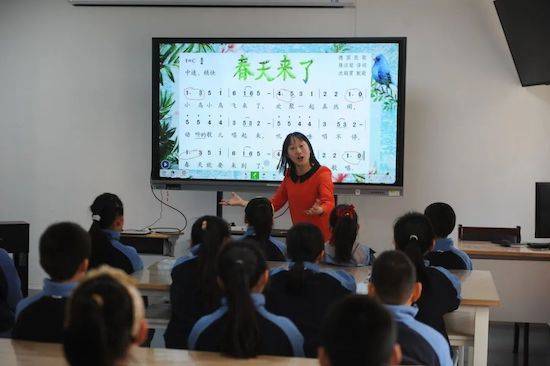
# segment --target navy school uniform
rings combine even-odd
[[[403,356],[403,360],[402,364],[409,364],[431,366],[449,366],[453,365],[451,358],[449,345],[443,335],[434,329],[420,322],[415,319],[418,309],[412,306],[400,305],[386,305],[396,322],[398,331],[398,337],[397,342],[401,348]]]
[[[207,304],[203,299],[200,289],[198,259],[197,255],[201,245],[195,245],[194,254],[178,258],[171,273],[172,281],[170,289],[171,315],[166,331],[164,335],[166,347],[171,348],[187,349],[187,344],[188,336],[193,326],[199,318],[212,312],[219,307],[221,296],[215,300],[213,304]]]
[[[321,269],[317,263],[304,262],[305,271],[304,282],[301,293],[295,294],[289,291],[288,286],[290,279],[290,270],[285,268],[277,268],[272,270],[270,276],[270,283],[265,292],[267,305],[267,309],[272,312],[287,317],[294,322],[304,337],[304,350],[307,357],[316,357],[319,338],[320,329],[328,310],[333,303],[352,293],[356,293],[356,285],[354,277],[342,270],[326,269]]]
[[[260,334],[260,339],[259,354],[266,355],[298,357],[303,357],[303,337],[292,321],[285,317],[276,315],[266,310],[264,294],[253,293],[251,296],[256,309],[257,321]],[[189,336],[188,343],[189,349],[194,350],[220,352],[220,348],[221,338],[224,332],[227,319],[226,315],[228,308],[225,297],[222,301],[222,306],[214,312],[199,319],[193,328]]]
[[[352,249],[352,255],[349,261],[345,262],[341,262],[336,259],[335,246],[329,243],[325,243],[325,251],[324,262],[330,264],[348,267],[369,266],[373,264],[375,257],[375,251],[363,244],[355,243]]]
[[[434,250],[426,255],[426,259],[430,262],[430,265],[442,267],[447,269],[466,270],[473,270],[473,265],[471,259],[467,254],[453,245],[453,240],[450,238],[442,238],[436,240]]]
[[[458,278],[442,267],[437,267],[425,266],[426,279],[421,281],[422,285],[422,290],[421,297],[417,300],[416,304],[419,310],[415,318],[438,331],[448,340],[445,324],[443,318],[444,315],[455,310],[459,307],[461,298],[460,296],[461,284]]]
[[[9,332],[13,326],[15,318],[15,314],[17,303],[22,299],[21,284],[20,279],[14,264],[7,251],[1,248],[0,249],[0,337],[5,336],[9,336]]]
[[[91,257],[91,267],[95,268],[103,264],[106,264],[110,266],[124,270],[126,273],[130,274],[143,269],[143,263],[135,248],[125,245],[120,242],[120,232],[111,230],[104,229],[103,231],[112,245],[106,247],[104,254],[100,257]]]
[[[59,343],[63,341],[63,330],[66,302],[71,293],[78,284],[77,282],[58,283],[45,278],[43,290],[35,295],[24,299],[17,305],[16,319],[16,323],[13,330],[13,338],[33,341],[46,342],[55,342]]]
[[[260,248],[263,252],[267,261],[286,261],[286,245],[282,242],[278,240],[271,236],[269,236],[268,241],[264,243],[260,242],[256,239],[255,232],[253,227],[248,227],[241,239],[252,239],[260,244]]]

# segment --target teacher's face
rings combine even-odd
[[[308,145],[305,141],[295,138],[293,138],[290,143],[288,147],[287,153],[291,161],[297,166],[306,167],[310,165],[310,150]]]

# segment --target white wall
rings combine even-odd
[[[98,193],[109,191],[119,194],[125,203],[127,227],[140,227],[151,223],[158,215],[159,207],[149,192],[151,120],[151,37],[172,36],[408,36],[405,159],[405,196],[401,198],[373,197],[350,197],[342,199],[356,203],[361,213],[361,239],[380,249],[391,247],[391,223],[399,214],[412,209],[422,210],[431,201],[444,200],[455,207],[461,224],[520,226],[526,239],[534,236],[534,181],[550,180],[549,144],[545,141],[550,132],[550,88],[546,86],[521,88],[492,1],[486,0],[358,0],[356,9],[241,9],[72,7],[64,0],[0,0],[0,220],[25,220],[31,223],[31,286],[39,287],[43,274],[38,265],[37,244],[40,233],[53,221],[70,219],[87,227],[90,222],[88,206]],[[190,219],[205,213],[214,213],[215,194],[207,192],[169,192],[169,201],[187,213]],[[180,225],[181,219],[165,210],[163,225]],[[230,221],[240,221],[242,212],[232,208],[227,216]]]

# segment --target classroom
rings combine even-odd
[[[254,215],[268,210],[271,247],[261,247],[257,270],[270,274],[266,280],[255,272],[251,307],[261,308],[264,294],[270,314],[284,315],[293,296],[282,302],[275,279],[293,273],[292,263],[303,263],[302,272],[325,273],[337,285],[332,294],[348,291],[375,308],[385,301],[375,280],[374,256],[383,275],[384,253],[407,253],[388,260],[412,262],[417,285],[426,273],[405,248],[411,240],[423,242],[423,234],[405,229],[405,242],[400,249],[398,218],[418,223],[432,218],[425,209],[434,202],[447,203],[455,215],[449,233],[438,235],[436,222],[429,223],[434,239],[446,237],[471,260],[471,268],[448,267],[444,272],[456,290],[456,306],[430,326],[443,335],[449,356],[454,365],[550,365],[550,261],[550,223],[550,143],[550,52],[543,38],[550,26],[540,19],[550,15],[550,6],[544,1],[486,0],[248,0],[138,1],[0,0],[0,172],[0,328],[5,315],[12,325],[0,331],[0,364],[66,364],[68,345],[9,339],[22,307],[3,310],[15,295],[3,287],[7,278],[18,277],[24,308],[34,303],[25,299],[57,283],[47,262],[47,228],[52,242],[64,234],[84,239],[81,228],[90,233],[91,248],[81,247],[73,279],[91,283],[99,276],[124,292],[134,315],[130,336],[135,344],[142,334],[145,346],[133,349],[126,362],[162,365],[227,363],[321,365],[337,364],[329,351],[327,330],[334,303],[315,293],[315,304],[328,303],[312,338],[296,320],[307,358],[272,350],[246,361],[240,352],[212,352],[202,344],[219,324],[214,321],[186,336],[173,348],[165,335],[177,311],[171,305],[179,279],[189,283],[189,278],[172,270],[200,255],[212,238],[193,239],[193,233],[220,229],[218,244],[209,264],[218,277],[190,276],[210,285],[208,310],[194,320],[217,310],[221,296],[231,297],[222,277],[223,253],[241,263],[257,252],[244,246],[231,251],[224,243],[245,236],[257,240],[262,224],[253,225]],[[336,221],[353,218],[353,243],[365,244],[364,263],[341,268],[332,260],[335,228],[329,221],[332,212]],[[106,262],[96,259],[98,234],[126,256],[119,265],[131,278],[107,271],[86,275],[86,270]],[[292,250],[292,244],[313,239],[321,235],[323,249]],[[420,364],[421,358],[407,358],[408,347],[401,345],[402,358],[379,364]],[[136,324],[142,301],[149,331]],[[286,336],[294,349],[296,337],[284,326],[271,320]],[[56,235],[51,225],[62,222],[76,223]],[[529,41],[542,51],[522,56]],[[523,21],[523,33],[514,34],[513,20]],[[69,317],[78,323],[77,301]],[[312,233],[300,223],[307,222],[318,230]],[[419,254],[429,262],[429,253],[436,246]],[[101,308],[109,302],[92,296]],[[74,287],[62,287],[68,298]],[[314,181],[326,190],[310,188]],[[348,360],[341,364],[370,364]]]

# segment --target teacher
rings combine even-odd
[[[329,216],[335,205],[334,196],[334,186],[332,180],[332,173],[330,169],[321,165],[316,158],[311,144],[308,138],[300,132],[292,132],[285,138],[281,153],[281,158],[277,167],[284,174],[284,178],[271,199],[274,211],[278,211],[288,201],[292,222],[295,224],[304,222],[314,224],[322,231],[325,241],[330,240]],[[231,198],[227,200],[221,200],[220,204],[224,205],[245,207],[249,203],[233,192]]]

